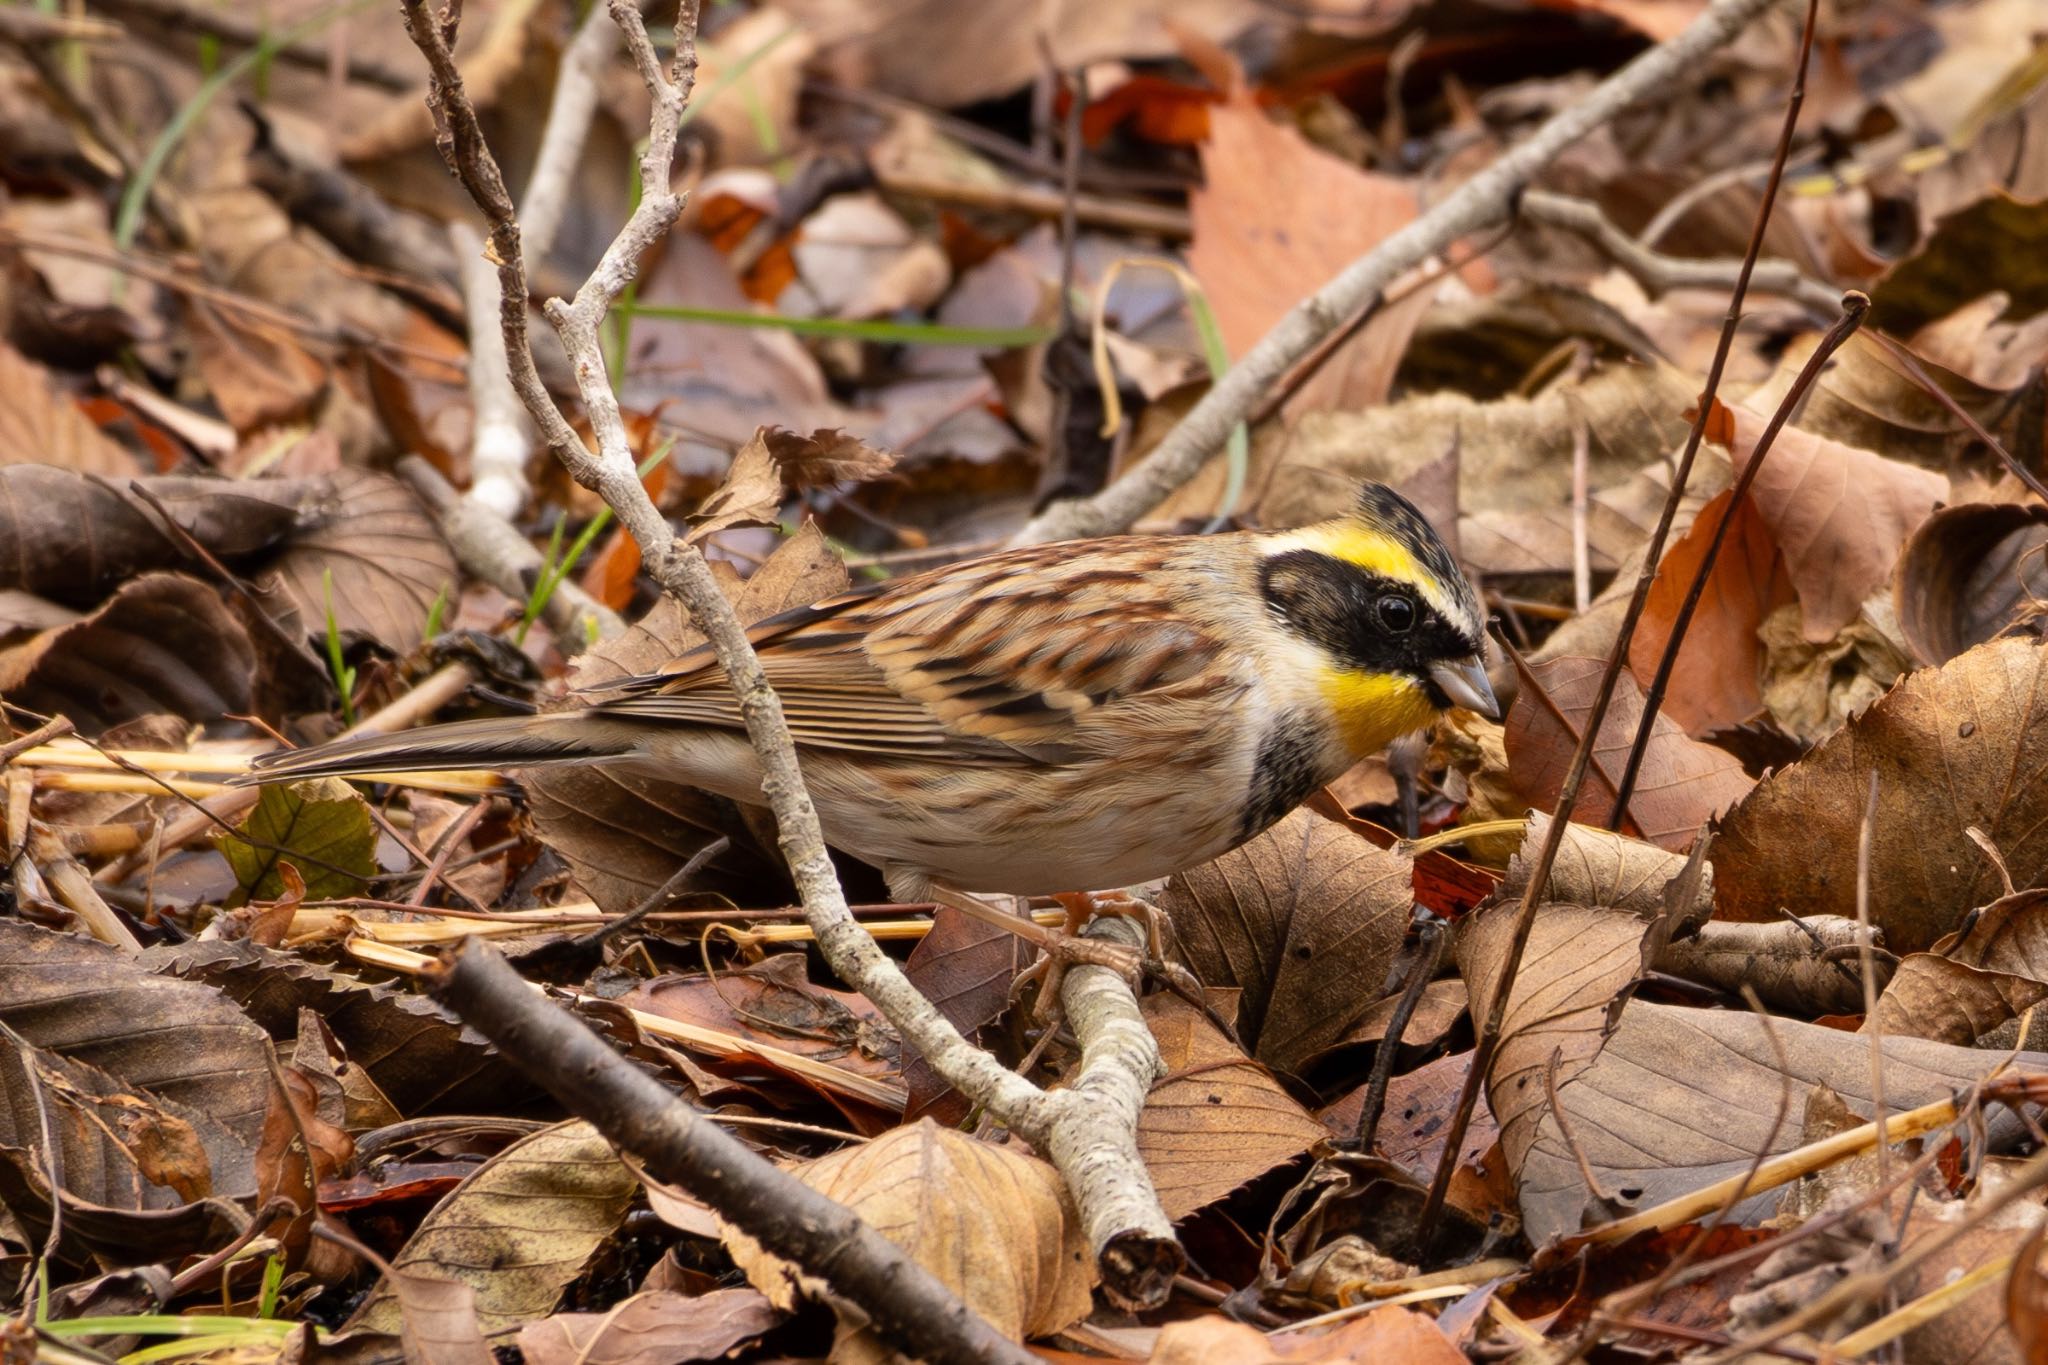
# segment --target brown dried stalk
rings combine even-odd
[[[1503,968],[1485,1019],[1480,1024],[1472,1061],[1419,1221],[1418,1239],[1427,1246],[1433,1235],[1476,1101],[1498,1043],[1515,978],[1567,826],[1589,768],[1592,751],[1609,706],[1696,457],[1732,345],[1750,275],[1755,266],[1797,122],[1817,19],[1818,0],[1808,0],[1794,82],[1782,130],[1753,231],[1690,431],[1617,636],[1560,793],[1556,816],[1550,823],[1515,918]],[[1628,808],[1624,793],[1617,791],[1616,812]]]

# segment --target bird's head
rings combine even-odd
[[[1321,655],[1324,694],[1362,739],[1384,728],[1388,738],[1426,722],[1430,713],[1458,705],[1497,720],[1500,711],[1485,672],[1485,622],[1475,593],[1438,533],[1408,500],[1383,484],[1367,483],[1346,515],[1268,538],[1259,570],[1259,585],[1267,604],[1284,627],[1307,642]]]

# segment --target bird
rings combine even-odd
[[[759,621],[747,631],[780,702],[827,842],[877,867],[900,903],[926,903],[942,892],[1028,896],[1123,889],[1188,869],[1250,841],[1355,763],[1455,706],[1499,718],[1485,669],[1485,622],[1472,586],[1426,517],[1395,489],[1369,482],[1337,517],[1301,528],[1192,535],[1128,535],[1002,550],[865,587]],[[763,804],[760,764],[744,730],[738,699],[706,645],[652,673],[607,685],[600,696],[534,715],[461,721],[265,755],[249,780],[372,776],[410,770],[597,763],[668,779],[746,803]]]

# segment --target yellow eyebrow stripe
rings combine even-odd
[[[1365,570],[1402,582],[1415,582],[1427,576],[1414,554],[1397,539],[1348,519],[1304,527],[1284,537],[1289,545],[1326,554]]]

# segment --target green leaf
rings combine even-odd
[[[367,804],[346,782],[333,777],[265,787],[257,804],[240,828],[244,837],[222,836],[218,845],[236,875],[239,888],[230,904],[281,898],[286,889],[277,864],[288,860],[301,872],[307,899],[329,899],[363,894],[367,878],[376,871],[373,857],[375,837]]]

